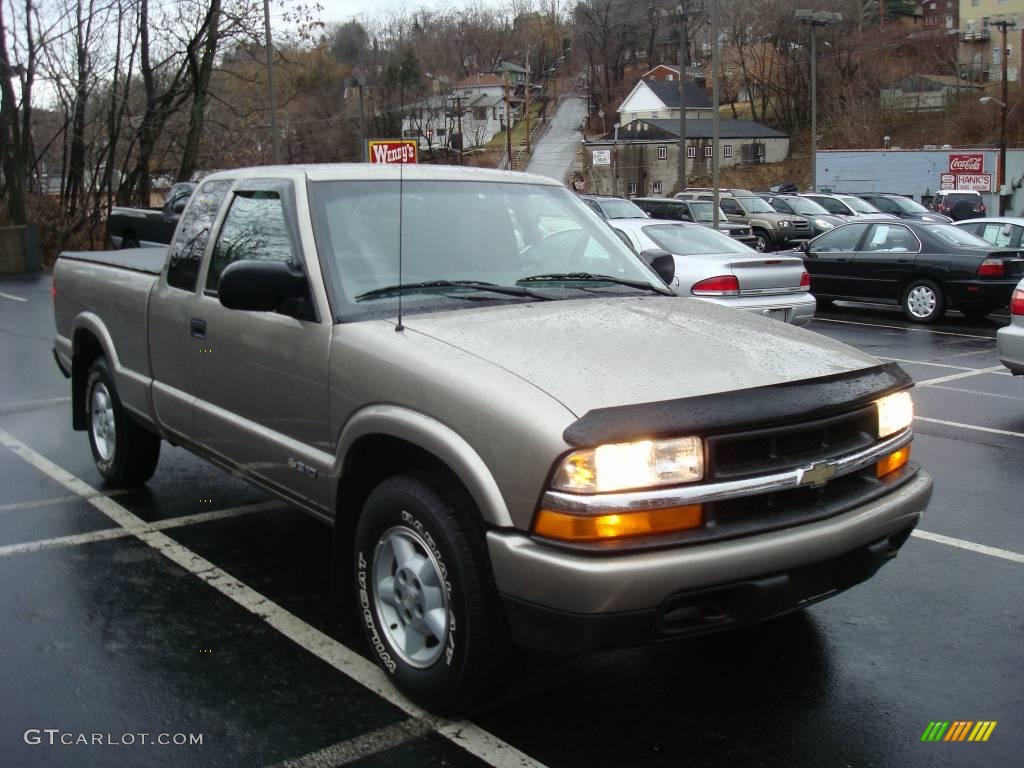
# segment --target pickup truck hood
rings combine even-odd
[[[556,301],[409,316],[405,327],[482,358],[547,392],[579,417],[593,409],[716,393],[811,378],[878,365],[877,360],[846,345],[789,325],[698,300],[652,296]]]

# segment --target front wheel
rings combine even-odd
[[[913,322],[929,324],[937,322],[944,316],[946,309],[946,302],[941,288],[930,280],[919,278],[911,282],[904,291],[901,304],[906,317]]]
[[[421,474],[407,474],[385,480],[370,494],[360,516],[355,537],[354,578],[360,614],[359,622],[371,653],[401,691],[418,704],[437,714],[449,715],[464,711],[481,697],[497,667],[506,662],[504,622],[481,534],[472,517],[471,502],[460,491]]]
[[[101,357],[96,360],[90,368],[86,383],[86,402],[89,440],[96,468],[106,481],[112,486],[133,486],[144,482],[153,476],[158,462],[161,442],[159,437],[135,423],[120,401],[107,361]]]
[[[760,229],[753,229],[754,242],[753,245],[754,249],[760,252],[768,252],[772,250],[772,241],[767,231]]]

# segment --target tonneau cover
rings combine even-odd
[[[99,251],[74,251],[62,252],[59,257],[81,261],[85,261],[157,275],[161,273],[166,259],[167,247],[153,247],[151,248],[133,248],[117,250]]]

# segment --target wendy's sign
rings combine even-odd
[[[417,139],[401,140],[368,140],[368,161],[372,164],[416,164],[418,160],[418,143]]]

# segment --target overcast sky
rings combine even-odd
[[[459,8],[479,4],[490,6],[497,5],[496,0],[415,0],[411,1],[405,0],[319,0],[323,7],[322,20],[328,23],[346,21],[354,17],[364,16],[372,18],[385,12],[405,9],[410,10],[423,7],[431,9],[444,8]]]

